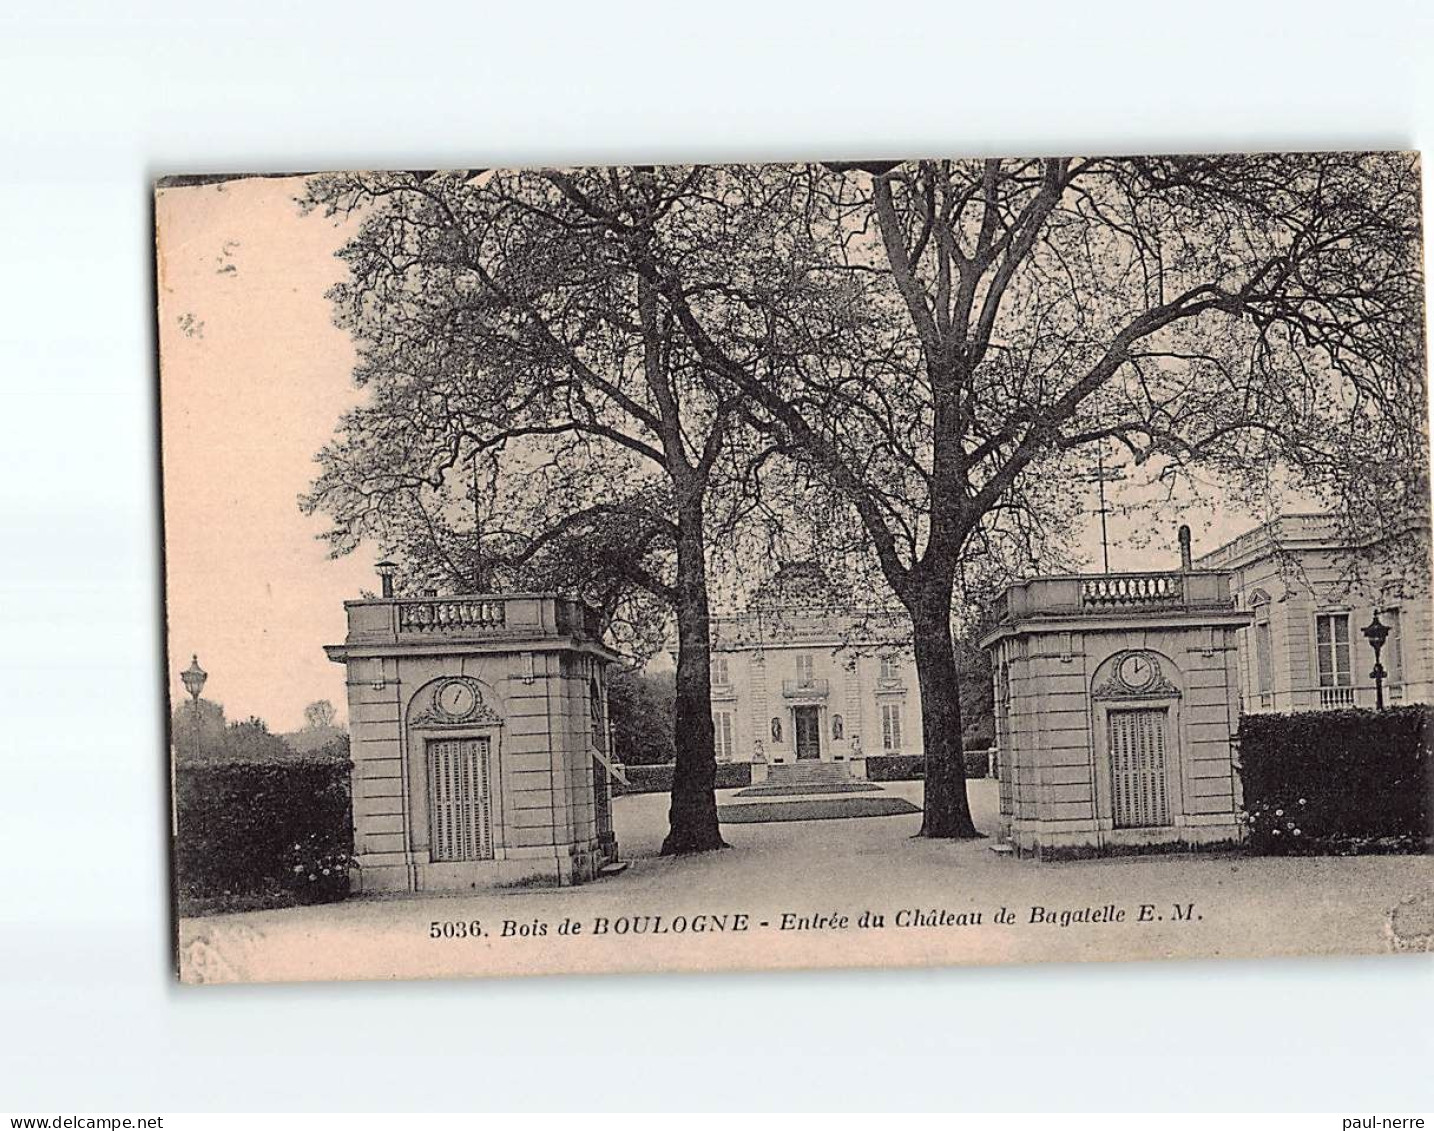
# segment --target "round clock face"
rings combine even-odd
[[[1125,657],[1120,663],[1119,674],[1122,681],[1128,686],[1137,690],[1145,689],[1153,683],[1158,673],[1157,666],[1151,657],[1143,654],[1133,654]]]
[[[437,693],[436,706],[441,713],[452,718],[461,718],[470,714],[476,706],[476,695],[470,686],[457,680],[442,686]]]

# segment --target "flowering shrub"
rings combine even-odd
[[[175,772],[175,804],[177,825],[174,852],[180,914],[291,904],[297,899],[308,901],[342,898],[347,889],[348,864],[353,845],[350,802],[350,763],[346,758],[295,757],[274,761],[177,764]]]
[[[307,837],[293,845],[285,878],[287,887],[306,902],[327,902],[343,898],[348,892],[349,871],[355,862],[351,854],[333,843],[332,839],[311,832]]]
[[[1244,792],[1244,822],[1252,849],[1262,853],[1342,855],[1381,852],[1424,852],[1431,847],[1430,802],[1434,789],[1434,760],[1431,756],[1431,716],[1428,706],[1409,706],[1379,712],[1366,710],[1248,715],[1241,720],[1238,767]]]
[[[1315,811],[1309,809],[1307,799],[1302,797],[1292,801],[1260,800],[1239,815],[1252,840],[1265,844],[1265,851],[1279,854],[1315,848],[1329,831],[1317,829],[1308,831],[1302,826],[1318,824]]]

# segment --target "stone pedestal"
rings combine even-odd
[[[525,882],[579,883],[618,856],[611,822],[610,741],[604,671],[615,655],[602,644],[593,611],[573,602],[543,594],[347,601],[348,633],[345,644],[326,647],[329,658],[346,666],[353,775],[353,820],[358,867],[354,885],[360,891],[452,891]]]
[[[1059,857],[1235,842],[1241,838],[1239,781],[1233,766],[1232,738],[1238,725],[1239,706],[1236,633],[1251,617],[1234,607],[1227,574],[1212,571],[1041,578],[1010,587],[1004,598],[999,623],[982,641],[994,664],[1002,838],[1024,854]]]

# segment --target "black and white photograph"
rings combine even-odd
[[[0,704],[0,1129],[501,1128],[562,1112],[625,1131],[779,1112],[785,1131],[911,1118],[962,1131],[1195,1131],[1216,1115],[1228,1131],[1429,1131],[1434,1111],[1434,577],[1426,200],[1434,190],[1434,8],[1417,0],[1026,3],[458,3],[15,0],[0,15]]]
[[[1430,732],[1434,668],[1419,158],[1399,150],[513,168],[162,178],[154,195],[178,977],[189,983],[1427,952],[1434,937]]]

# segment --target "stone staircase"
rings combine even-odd
[[[849,782],[852,778],[847,762],[826,762],[813,759],[790,763],[770,764],[767,784],[782,785],[831,784]]]

